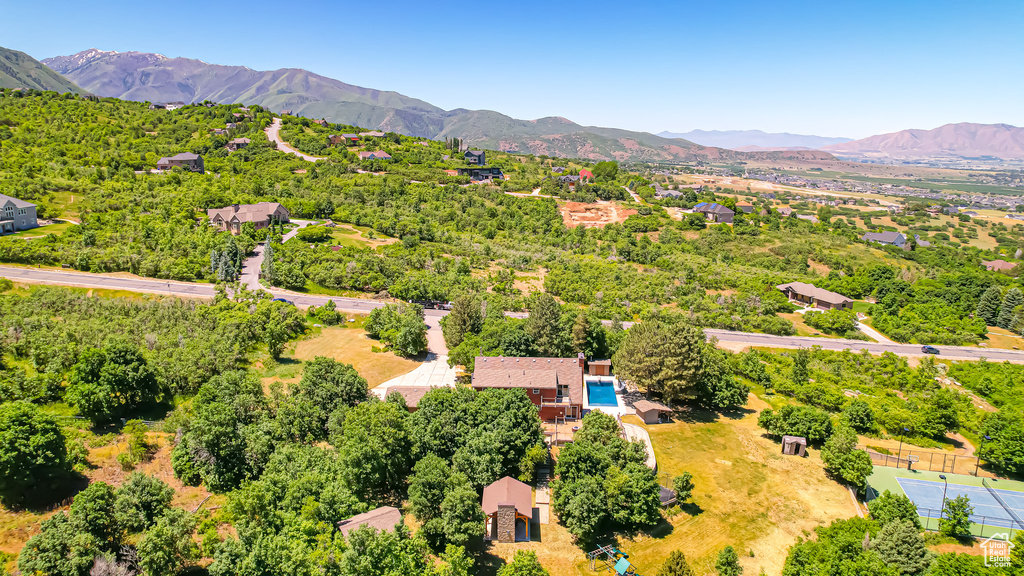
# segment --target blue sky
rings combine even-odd
[[[42,58],[88,49],[154,52],[258,69],[303,68],[353,84],[401,92],[444,108],[489,108],[521,119],[561,115],[580,123],[655,132],[700,129],[746,129],[857,137],[909,128],[932,128],[951,122],[1008,123],[1024,127],[1024,7],[1020,0],[972,2],[934,0],[741,2],[716,0],[664,2],[555,1],[551,2],[350,1],[161,3],[0,0],[3,27],[0,44]]]

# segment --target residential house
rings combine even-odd
[[[226,129],[213,129],[212,132],[213,135],[226,136],[228,135],[228,130]]]
[[[843,295],[833,292],[802,282],[785,283],[776,287],[791,300],[826,310],[835,309],[852,309],[852,299]]]
[[[565,167],[559,166],[555,166],[550,170],[554,173],[559,174],[563,173],[566,169]]]
[[[752,204],[745,202],[738,202],[736,205],[737,209],[741,211],[746,214],[749,214],[753,212],[754,207]]]
[[[585,358],[481,357],[477,357],[471,383],[472,387],[477,390],[492,388],[508,389],[519,388],[524,389],[531,400],[539,409],[541,420],[552,421],[556,419],[581,417],[584,400],[584,378]]]
[[[1005,218],[1009,219],[1020,220],[1024,220],[1024,214],[1007,214],[1006,213]]]
[[[286,110],[281,110],[280,115],[283,116],[292,115],[292,110],[288,109],[284,109]]]
[[[511,477],[506,476],[485,487],[482,496],[482,507],[485,517],[485,529],[484,540],[489,541],[497,541],[503,543],[511,543],[530,540],[530,524],[533,516],[532,493],[530,486]]]
[[[925,240],[921,239],[920,234],[914,234],[914,241],[918,247],[931,247],[931,243]]]
[[[187,104],[181,101],[177,101],[175,102],[167,103],[163,106],[169,111],[172,111],[183,107]]]
[[[14,233],[20,231],[38,227],[37,214],[37,208],[35,204],[6,195],[0,194],[0,235],[4,235]]]
[[[360,160],[390,160],[392,159],[391,155],[381,150],[375,151],[360,151],[358,154]]]
[[[594,175],[592,171],[584,168],[579,171],[579,175],[581,179],[594,180]]]
[[[393,532],[396,526],[402,522],[402,517],[399,509],[391,506],[383,506],[338,522],[336,527],[346,539],[349,533],[363,526],[369,526],[378,531]]]
[[[192,153],[180,153],[174,156],[160,158],[157,163],[157,170],[168,170],[177,167],[201,174],[205,172],[204,163],[202,156]]]
[[[226,123],[225,129],[229,130],[238,128],[237,127],[237,124],[232,122],[228,122],[230,123]]]
[[[648,400],[640,400],[633,403],[633,407],[638,417],[646,424],[658,424],[669,414],[673,412],[671,408],[663,404]]]
[[[798,219],[808,221],[814,224],[819,223],[819,219],[814,215],[807,215],[797,214],[794,216]]]
[[[235,138],[228,142],[227,149],[233,152],[239,150],[246,148],[252,141],[248,138]]]
[[[314,120],[314,123],[316,123],[320,125],[325,128],[329,126],[329,123],[325,120],[327,119],[323,119],[319,120]]]
[[[989,271],[1008,271],[1014,269],[1017,265],[1017,264],[999,259],[991,261],[982,261],[982,265]]]
[[[960,209],[959,207],[955,206],[948,206],[950,207],[946,207],[942,210],[947,214],[955,214],[959,213]]]
[[[470,150],[464,153],[464,159],[466,163],[475,165],[482,166],[486,164],[486,155],[484,151],[476,150]]]
[[[503,173],[500,168],[494,167],[478,167],[476,168],[458,168],[458,175],[466,175],[470,176],[471,181],[481,181],[495,179],[503,179],[504,177]]]
[[[693,207],[693,212],[704,214],[707,220],[722,223],[732,223],[736,212],[726,207],[716,203],[701,202]]]
[[[576,175],[563,175],[558,177],[558,181],[561,183],[575,184],[580,180],[580,176]]]
[[[369,137],[380,138],[385,136],[385,133],[380,131],[371,131],[367,132],[362,132],[357,135],[363,137]]]
[[[261,202],[256,204],[248,204],[242,205],[236,204],[222,208],[206,210],[211,223],[221,230],[228,231],[234,234],[240,233],[243,224],[250,221],[257,230],[269,227],[274,224],[289,221],[290,213],[278,202]]]
[[[906,237],[901,233],[893,231],[886,231],[884,232],[869,232],[863,235],[862,239],[869,242],[873,242],[885,245],[890,245],[902,248],[906,243]]]
[[[762,193],[761,192],[760,197],[765,199],[774,200],[777,196],[773,193]]]
[[[777,209],[777,210],[781,216],[785,217],[789,217],[793,215],[793,211],[792,208],[788,207],[781,207]]]
[[[960,213],[972,218],[977,217],[980,215],[977,212],[973,211],[963,211]]]
[[[152,110],[161,109],[165,109],[166,105],[162,103],[152,103],[149,105],[149,109]]]

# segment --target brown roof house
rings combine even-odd
[[[633,407],[635,409],[637,416],[641,418],[645,424],[657,424],[662,422],[664,416],[674,411],[671,408],[663,404],[654,401],[646,400],[641,400],[634,402]]]
[[[793,282],[776,286],[791,300],[826,310],[833,309],[852,309],[852,299],[837,293],[822,289],[803,282]]]
[[[530,486],[513,478],[505,476],[483,489],[482,506],[485,517],[485,540],[496,540],[503,543],[511,543],[530,540],[530,523],[532,519],[532,491]]]
[[[583,375],[586,361],[582,358],[476,357],[471,386],[477,390],[492,388],[508,389],[523,388],[533,403],[539,407],[539,414],[542,420],[551,421],[556,419],[581,417],[584,400],[584,382]]]
[[[239,150],[246,148],[251,142],[250,138],[246,138],[236,138],[229,141],[227,145],[227,149],[233,152]]]
[[[390,160],[392,159],[391,155],[383,151],[378,150],[376,151],[360,151],[358,154],[360,160]]]
[[[400,394],[404,400],[409,412],[414,412],[418,407],[419,402],[433,387],[425,386],[389,386],[384,396],[385,398],[393,392]]]
[[[401,512],[396,507],[384,506],[352,517],[337,523],[337,527],[343,536],[347,537],[349,533],[362,526],[369,526],[378,531],[385,531],[390,532],[394,531],[396,525],[402,522]]]
[[[257,230],[279,223],[289,221],[290,213],[278,202],[261,202],[256,204],[247,204],[243,205],[235,204],[227,207],[207,210],[207,214],[212,224],[225,231],[229,231],[233,234],[239,234],[243,223],[252,222]]]
[[[202,156],[192,153],[180,153],[174,156],[160,158],[157,163],[157,170],[168,170],[177,167],[201,174],[205,172],[204,163]]]
[[[990,261],[982,261],[982,265],[989,271],[1006,271],[1011,270],[1017,266],[1015,263],[1005,261],[1001,259]]]

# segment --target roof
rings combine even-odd
[[[159,162],[176,160],[179,161],[193,161],[199,159],[200,157],[199,155],[192,153],[183,152],[170,157],[166,157],[160,158]]]
[[[675,503],[677,499],[675,491],[662,485],[659,485],[659,499],[662,506],[667,506]]]
[[[597,360],[589,361],[588,364],[598,366],[603,366],[605,365],[610,366],[611,364],[611,360],[609,359],[603,359],[601,360]]]
[[[357,139],[360,137],[356,134],[349,133],[348,133],[341,134],[342,137],[348,139]]]
[[[21,208],[25,208],[37,206],[35,204],[12,197],[6,195],[0,194],[0,205],[5,205],[9,202],[13,203],[15,207]]]
[[[433,387],[425,386],[392,386],[387,388],[385,396],[393,392],[399,393],[404,399],[407,407],[413,408],[418,406],[418,403]]]
[[[796,436],[784,435],[782,439],[782,443],[785,444],[791,442],[795,442],[806,446],[807,442],[805,437]]]
[[[590,178],[594,177],[594,176],[593,172],[588,169],[584,169],[579,170],[579,175],[582,177],[586,177]]]
[[[207,214],[212,222],[218,214],[223,220],[228,221],[235,217],[241,222],[254,221],[263,221],[270,215],[282,207],[280,203],[274,202],[261,202],[256,204],[233,205],[222,208],[208,209]]]
[[[482,156],[486,153],[484,151],[476,150],[470,150],[465,153],[465,156]]]
[[[498,511],[498,506],[502,504],[514,504],[517,513],[532,518],[532,491],[530,486],[511,477],[506,476],[485,487],[483,491],[482,504],[483,511],[488,516]]]
[[[734,211],[722,205],[715,203],[701,202],[695,205],[693,210],[696,212],[718,214],[735,214]]]
[[[583,404],[583,370],[577,358],[554,358],[476,357],[471,386],[479,388],[493,388],[556,389],[559,384],[568,386],[570,404]]]
[[[380,159],[391,159],[391,155],[390,155],[383,151],[378,150],[376,151],[359,151],[359,158],[362,159],[373,158]]]
[[[1004,270],[1010,270],[1016,267],[1016,264],[1011,262],[1005,261],[1001,259],[990,261],[982,261],[982,265],[988,268],[986,269],[999,271]]]
[[[792,283],[783,284],[776,286],[779,290],[784,292],[789,290],[797,294],[832,304],[840,304],[848,302],[852,302],[852,299],[843,295],[833,292],[802,282],[790,282]]]
[[[385,133],[380,131],[370,131],[368,132],[363,132],[359,133],[359,136],[370,137],[381,137],[385,136]]]
[[[861,238],[868,241],[873,241],[888,244],[894,244],[901,236],[905,241],[905,236],[898,232],[892,231],[887,231],[878,233],[872,232],[868,232]]]
[[[242,143],[248,144],[252,141],[248,138],[241,137],[243,138],[238,138],[232,139],[229,143],[239,144]]]
[[[345,537],[350,532],[362,526],[369,526],[377,530],[384,531],[392,531],[396,525],[400,523],[402,519],[400,510],[394,507],[384,506],[336,523],[339,530]]]
[[[672,412],[673,410],[667,406],[658,402],[646,400],[640,400],[633,403],[634,409],[640,412],[647,412],[655,410],[662,411]]]

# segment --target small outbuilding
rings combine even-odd
[[[671,506],[677,503],[677,495],[673,489],[660,485],[659,488],[659,500],[662,507],[666,507]]]
[[[379,531],[393,531],[396,525],[402,522],[401,511],[394,507],[384,506],[352,517],[346,520],[338,522],[337,526],[342,535],[347,537],[350,532],[362,526],[367,525]]]
[[[782,440],[782,453],[788,455],[797,455],[801,457],[806,456],[806,450],[807,442],[805,437],[789,436],[784,436]]]
[[[589,375],[600,376],[611,376],[611,360],[607,359],[603,359],[601,360],[594,360],[587,362],[587,372]]]
[[[503,477],[483,489],[482,506],[485,517],[485,540],[494,540],[504,543],[511,543],[530,540],[530,525],[532,518],[532,490],[530,486],[511,477]]]
[[[635,401],[633,405],[637,415],[643,420],[645,424],[657,424],[663,422],[673,410],[667,406],[657,402],[646,400]]]

